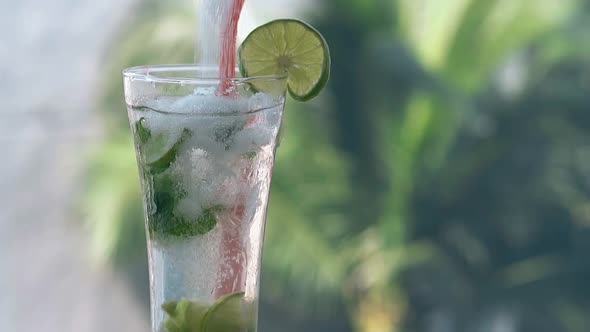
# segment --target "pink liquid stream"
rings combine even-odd
[[[234,223],[241,223],[243,219],[245,210],[245,197],[240,197],[228,215],[222,216],[223,219],[221,223],[222,231],[221,249],[225,262],[222,262],[219,267],[218,276],[222,283],[215,289],[215,297],[218,298],[226,294],[233,293],[244,289],[244,273],[243,248],[242,244],[239,224]],[[227,20],[223,23],[221,35],[219,67],[220,83],[218,90],[218,94],[222,96],[231,97],[236,93],[232,91],[231,78],[235,78],[236,58],[236,47],[238,23],[245,0],[233,0]],[[221,276],[230,276],[225,279]]]

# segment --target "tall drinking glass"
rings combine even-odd
[[[286,76],[219,79],[215,68],[173,65],[136,67],[124,71],[125,98],[135,145],[143,198],[148,246],[152,332],[255,332],[257,327],[259,276],[267,205],[278,132],[282,122],[286,88]]]

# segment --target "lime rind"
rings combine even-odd
[[[193,301],[183,298],[178,301],[172,301],[162,304],[162,308],[168,317],[164,322],[164,326],[168,332],[214,332],[245,331],[252,332],[254,323],[252,315],[255,313],[251,311],[244,298],[245,292],[238,292],[225,295],[221,297],[214,303],[210,305],[201,302]]]
[[[183,298],[179,301],[173,301],[162,304],[162,308],[168,316],[164,323],[164,325],[168,332],[202,332],[202,321],[209,308],[207,304],[190,300]]]
[[[239,66],[241,74],[245,77],[272,75],[279,75],[288,72],[288,91],[293,98],[299,101],[307,101],[315,97],[326,85],[329,79],[331,63],[329,47],[321,34],[314,28],[305,22],[294,19],[280,19],[265,24],[252,31],[244,41],[238,51],[240,62]],[[263,87],[254,86],[256,89],[264,91]]]
[[[244,300],[245,292],[238,292],[236,293],[228,294],[218,299],[209,309],[203,318],[201,326],[203,332],[243,331],[244,329],[248,329],[247,316],[244,310],[245,301]]]
[[[148,143],[144,144],[144,150],[146,163],[153,173],[160,173],[168,169],[170,166],[176,159],[181,145],[192,136],[191,130],[185,129],[184,130],[173,135],[152,135],[152,139]]]

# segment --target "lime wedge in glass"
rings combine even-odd
[[[250,33],[239,48],[239,66],[242,76],[247,77],[273,75],[278,75],[288,72],[288,90],[293,98],[300,101],[307,101],[318,95],[325,86],[330,76],[330,54],[328,46],[322,35],[307,23],[292,19],[282,19],[272,21],[257,28]]]
[[[184,298],[177,302],[173,301],[162,304],[162,309],[167,313],[168,317],[164,323],[164,325],[168,332],[201,332],[201,323],[209,307],[207,304],[188,300]]]
[[[175,161],[181,144],[191,136],[191,132],[187,129],[171,134],[164,134],[150,135],[149,139],[141,146],[142,151],[144,154],[145,161],[152,173],[157,174],[162,172],[169,168],[170,165]]]
[[[244,299],[244,292],[239,292],[226,295],[218,299],[209,309],[202,320],[201,326],[202,332],[216,332],[239,331],[253,331],[252,314],[248,310],[248,305]]]

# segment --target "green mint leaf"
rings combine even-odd
[[[244,120],[237,120],[232,123],[228,125],[221,126],[215,130],[214,135],[217,142],[224,144],[226,150],[230,149],[234,142],[235,137],[238,132],[244,128],[246,121]]]
[[[252,151],[253,152],[248,152],[243,155],[246,159],[250,159],[251,160],[255,158],[257,154],[256,152]]]
[[[160,173],[168,169],[170,166],[176,159],[178,155],[180,147],[182,143],[191,137],[192,133],[188,129],[184,129],[181,135],[171,147],[155,160],[149,161],[147,165],[151,172],[151,173],[156,174]],[[146,150],[148,154],[153,153],[155,152]],[[154,149],[161,149],[159,146]],[[157,151],[155,154],[157,155]]]
[[[151,131],[147,128],[144,126],[145,120],[146,119],[142,117],[136,122],[135,127],[135,131],[138,138],[140,144],[146,144],[151,137]]]
[[[192,136],[191,131],[185,128],[182,133],[170,134],[179,136],[161,135],[153,135],[151,131],[145,127],[143,117],[136,124],[136,133],[142,155],[141,169],[143,174],[144,181],[151,182],[150,192],[153,208],[148,210],[148,228],[152,237],[158,234],[182,237],[188,237],[205,234],[212,230],[217,224],[217,213],[222,210],[222,206],[214,206],[204,209],[197,218],[176,215],[175,210],[180,200],[186,197],[187,193],[181,190],[181,180],[168,169],[176,161],[182,144]],[[233,136],[239,129],[238,125],[226,129],[228,136],[219,138],[223,140],[231,141]]]
[[[152,181],[153,202],[154,208],[150,210],[150,214],[148,217],[148,226],[151,235],[166,233],[166,229],[174,219],[174,209],[180,199],[187,195],[183,192],[182,192],[177,185],[177,181],[173,175],[168,172],[165,173],[153,175],[146,177],[147,181]]]
[[[188,237],[205,234],[212,230],[217,224],[217,214],[223,210],[222,205],[217,205],[204,209],[196,219],[175,215],[175,209],[181,199],[186,198],[186,192],[181,191],[174,178],[168,172],[152,176],[153,182],[153,202],[155,206],[154,212],[149,216],[148,221],[149,229],[152,236],[158,234],[180,237]]]
[[[204,234],[212,230],[217,224],[217,214],[223,210],[223,206],[217,205],[212,207],[205,209],[202,213],[197,219],[197,224],[199,227],[200,234]]]
[[[166,224],[162,225],[162,232],[168,235],[171,235],[179,237],[188,237],[205,234],[212,230],[217,224],[217,213],[222,210],[222,206],[216,206],[205,209],[195,221],[188,218],[175,216],[169,220]]]

